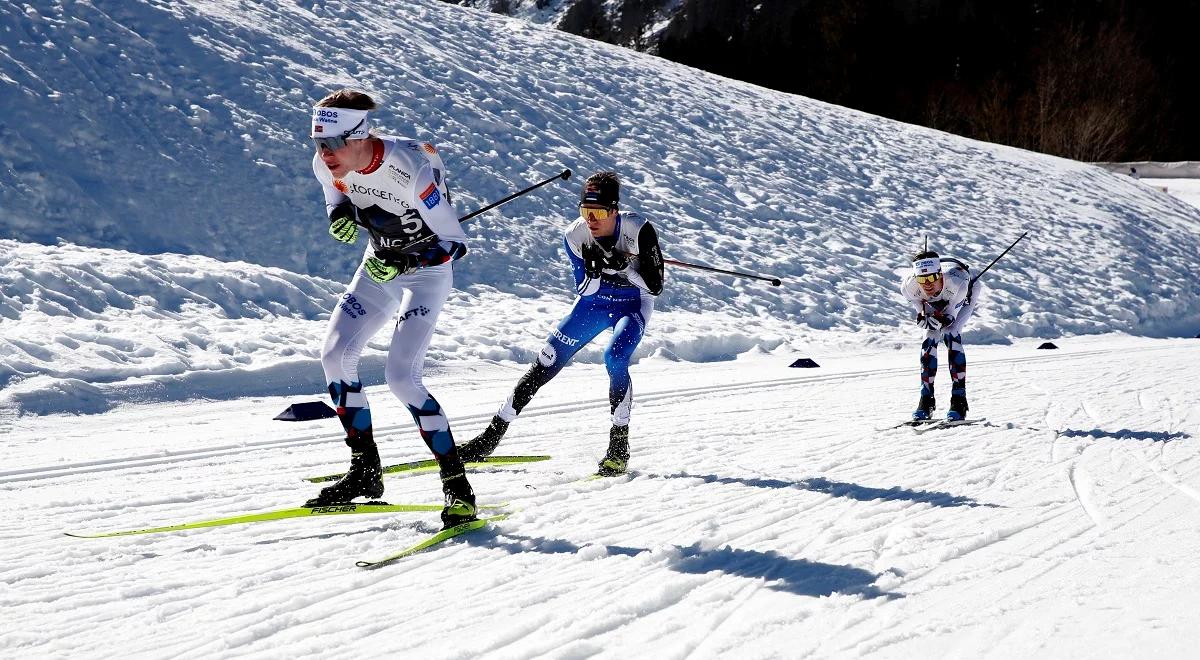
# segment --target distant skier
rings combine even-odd
[[[387,324],[394,323],[384,376],[393,394],[407,407],[440,467],[445,504],[440,518],[447,527],[476,518],[475,497],[456,449],[446,415],[421,382],[423,360],[441,310],[453,284],[452,262],[466,254],[466,237],[451,206],[443,161],[432,144],[371,132],[368,114],[378,106],[367,94],[344,88],[322,99],[313,110],[311,135],[316,148],[312,167],[325,195],[330,234],[338,241],[353,245],[362,225],[370,237],[361,265],[331,315],[321,360],[329,389],[352,453],[350,468],[343,478],[320,492],[307,506],[346,502],[358,497],[379,498],[384,491],[381,462],[373,435],[371,411],[357,370],[362,350],[370,339]]]
[[[614,334],[604,354],[610,380],[609,395],[612,426],[609,432],[609,447],[599,466],[598,475],[611,476],[625,472],[629,456],[629,423],[632,395],[628,364],[643,335],[652,310],[654,297],[663,291],[663,260],[654,228],[644,217],[632,212],[618,212],[619,180],[614,172],[598,172],[587,179],[582,190],[578,219],[566,229],[564,240],[579,294],[570,312],[550,334],[535,363],[519,381],[486,430],[461,448],[459,454],[465,462],[491,455],[511,423],[541,387],[558,374],[575,353],[605,329],[611,328]]]
[[[966,358],[961,339],[961,332],[978,304],[982,284],[972,281],[968,267],[960,260],[950,257],[941,257],[934,251],[923,251],[915,256],[912,263],[913,272],[902,279],[901,290],[906,299],[914,306],[916,313],[915,323],[925,331],[921,355],[921,394],[918,406],[912,416],[914,420],[929,420],[935,408],[934,384],[937,368],[937,348],[939,341],[944,341],[947,347],[952,385],[950,407],[946,417],[947,421],[958,421],[966,418],[968,407],[966,396]]]

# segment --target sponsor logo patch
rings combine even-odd
[[[432,144],[428,143],[424,143],[421,148],[427,153],[431,155],[437,154],[437,149]]]
[[[407,184],[411,182],[411,174],[391,164],[388,164],[388,171],[392,178],[398,182],[403,184]]]
[[[350,294],[344,294],[341,304],[339,305],[343,312],[351,318],[358,318],[367,315],[365,308],[357,301],[356,297]]]
[[[561,332],[555,327],[552,331],[552,335],[567,346],[574,346],[579,343],[579,339],[569,337]]]
[[[418,316],[425,316],[430,313],[430,309],[422,305],[400,314],[397,320],[397,325],[411,318]]]
[[[339,179],[334,179],[334,187],[344,194],[352,194],[364,195],[377,198],[407,207],[408,205],[397,199],[393,193],[385,189],[363,186],[357,183],[348,184],[344,181]]]
[[[438,205],[441,200],[440,193],[434,184],[430,184],[419,196],[427,209],[432,209]]]
[[[329,506],[311,507],[313,515],[344,512],[352,512],[356,510],[358,505],[353,503],[349,504],[335,505]]]

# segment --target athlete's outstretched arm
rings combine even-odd
[[[638,253],[637,272],[642,278],[651,294],[657,296],[662,292],[664,277],[664,264],[656,232],[650,223],[646,222],[641,228],[638,238]]]

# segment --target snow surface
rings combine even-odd
[[[897,351],[813,354],[821,369],[786,369],[774,355],[748,354],[735,361],[688,365],[652,358],[636,365],[631,477],[579,483],[603,452],[608,424],[602,366],[572,366],[551,383],[511,429],[502,452],[552,454],[551,461],[472,475],[481,502],[510,502],[512,518],[437,549],[370,572],[353,565],[405,547],[437,529],[434,513],[293,520],[159,535],[87,540],[60,533],[129,529],[295,505],[317,488],[299,478],[341,470],[346,459],[333,422],[288,425],[268,418],[293,399],[268,395],[221,403],[132,406],[96,416],[16,419],[0,476],[0,606],[6,614],[0,656],[70,657],[769,658],[1191,658],[1200,624],[1200,450],[1200,397],[1193,383],[1200,342],[1110,337],[1063,339],[1059,351],[1039,351],[1029,339],[1006,346],[969,347],[973,415],[988,418],[983,424],[923,433],[891,428],[916,400],[916,345]],[[481,429],[522,370],[518,366],[457,363],[427,380],[464,438]],[[426,453],[403,408],[372,387],[385,462],[423,458]],[[387,479],[387,500],[436,503],[437,481],[428,475]]]
[[[427,0],[371,3],[172,0],[24,4],[0,0],[0,474],[0,656],[9,657],[828,657],[1191,657],[1200,625],[1198,405],[1194,376],[1200,366],[1200,210],[1147,184],[1091,166],[960,138],[732,81],[513,19]],[[269,419],[290,403],[324,396],[318,355],[329,310],[361,253],[329,240],[305,138],[308,105],[335,85],[363,84],[385,101],[384,126],[441,145],[463,213],[569,166],[580,175],[480,217],[429,353],[427,380],[463,440],[483,427],[570,304],[572,288],[558,238],[587,172],[614,167],[626,178],[625,203],[656,221],[668,257],[782,276],[782,288],[674,268],[634,365],[633,477],[578,484],[604,450],[608,406],[600,343],[587,347],[514,424],[502,451],[551,453],[552,461],[473,476],[481,502],[510,502],[514,517],[435,551],[368,573],[353,563],[399,549],[437,528],[434,515],[324,518],[102,541],[65,538],[60,532],[142,527],[297,504],[316,490],[299,477],[342,469],[347,456],[336,421],[289,425]],[[900,272],[923,238],[980,268],[1024,230],[1031,235],[984,277],[991,292],[966,334],[972,409],[986,424],[921,434],[893,428],[916,404],[918,340],[896,288]],[[427,456],[406,412],[382,386],[383,335],[369,346],[362,365],[387,462]],[[390,502],[436,502],[435,479],[389,479]],[[814,357],[819,370],[786,369],[796,357]],[[1047,338],[1062,350],[1035,350]]]
[[[1193,206],[1200,208],[1200,179],[1182,179],[1178,178],[1168,179],[1154,179],[1142,178],[1141,183],[1177,198]]]

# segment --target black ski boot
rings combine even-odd
[[[617,476],[626,472],[629,458],[629,429],[628,425],[619,426],[613,425],[610,431],[610,442],[605,456],[600,463],[597,474],[606,477]]]
[[[442,481],[445,503],[441,516],[444,530],[462,523],[476,520],[476,498],[460,464],[457,474],[448,477],[443,476]]]
[[[950,406],[946,419],[948,421],[960,421],[966,419],[968,408],[967,401],[965,395],[952,395]]]
[[[476,462],[490,455],[496,449],[510,424],[498,416],[494,416],[486,429],[466,444],[458,447],[457,453],[462,462]]]
[[[378,451],[372,438],[360,438],[346,440],[352,452],[350,468],[347,473],[335,483],[321,490],[318,496],[306,502],[305,507],[326,506],[341,503],[347,503],[357,497],[380,498],[385,490],[382,478],[382,468]]]
[[[922,394],[917,408],[913,413],[911,418],[915,421],[922,421],[931,419],[932,414],[936,407],[936,403],[934,395],[930,394]]]

